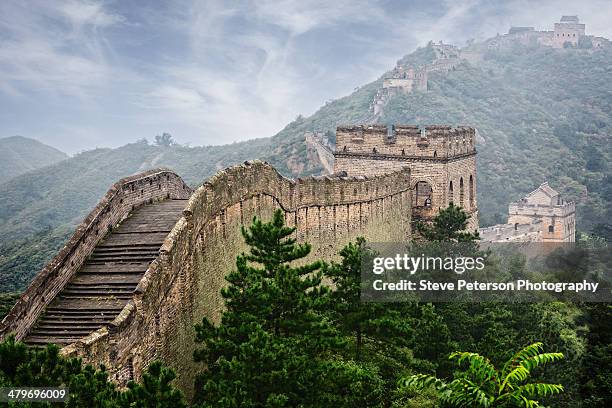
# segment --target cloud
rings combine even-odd
[[[72,25],[79,26],[83,26],[90,25],[98,27],[104,27],[126,21],[121,15],[111,13],[107,11],[102,3],[91,1],[85,2],[69,1],[64,3],[57,3],[57,9]]]
[[[413,0],[409,2],[348,0],[219,1],[175,0],[137,3],[117,1],[69,0],[54,2],[39,0],[27,2],[12,0],[0,2],[0,116],[0,137],[18,133],[47,141],[72,152],[94,146],[115,146],[164,131],[171,132],[177,140],[195,145],[226,143],[256,137],[271,136],[300,114],[309,115],[328,100],[348,94],[356,87],[373,80],[392,67],[399,58],[433,39],[461,45],[469,38],[485,38],[507,30],[510,25],[533,25],[542,29],[550,28],[561,14],[578,14],[587,25],[587,32],[610,37],[612,33],[607,18],[612,10],[610,3],[600,0],[577,2],[562,0],[534,2],[526,0]]]
[[[4,18],[0,19],[0,28],[2,32],[0,46],[0,88],[31,97],[33,92],[45,91],[57,95],[68,95],[77,97],[82,100],[90,97],[92,92],[104,86],[106,81],[111,77],[111,68],[106,58],[104,35],[100,30],[105,27],[125,21],[122,17],[105,11],[102,3],[92,2],[50,2],[38,1],[26,5],[20,2],[7,2],[0,5],[0,11]]]

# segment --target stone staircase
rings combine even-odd
[[[138,208],[98,245],[86,262],[59,294],[51,302],[25,338],[24,342],[30,345],[39,346],[49,343],[64,345],[74,342],[112,321],[123,308],[131,297],[139,281],[151,262],[158,256],[159,250],[165,238],[179,219],[186,204],[186,200],[165,200]]]

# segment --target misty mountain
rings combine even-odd
[[[57,162],[66,159],[68,156],[64,153],[52,147],[33,139],[20,136],[11,136],[13,137],[0,138],[0,184],[14,177],[32,170],[40,168]]]
[[[428,90],[391,96],[377,121],[385,123],[428,124],[462,124],[474,126],[479,130],[477,190],[482,226],[504,221],[508,204],[547,180],[568,199],[576,201],[578,229],[586,231],[611,218],[612,184],[609,143],[612,132],[612,52],[606,49],[595,52],[576,49],[569,50],[519,45],[499,49],[488,49],[485,44],[479,44],[480,60],[475,63],[463,62],[449,72],[429,73]],[[176,171],[192,186],[196,186],[221,168],[255,158],[269,161],[283,174],[292,177],[319,173],[322,169],[314,153],[305,147],[304,133],[310,131],[333,132],[338,124],[359,123],[372,116],[369,106],[382,84],[383,77],[361,87],[350,95],[328,103],[308,118],[299,117],[273,137],[228,145],[207,147],[158,146],[142,141],[114,149],[96,149],[14,178],[0,187],[0,291],[20,290],[56,252],[73,228],[98,201],[113,182],[124,176],[155,167],[166,166]],[[435,56],[430,45],[402,58],[401,63],[417,67],[430,63]]]
[[[500,49],[489,49],[486,43],[473,45],[472,49],[481,54],[477,63],[462,62],[449,72],[430,72],[428,76],[428,90],[390,96],[377,122],[389,124],[461,124],[477,127],[478,170],[477,183],[481,225],[485,226],[506,221],[508,203],[518,199],[546,180],[568,199],[577,203],[577,227],[583,231],[590,231],[595,225],[612,219],[612,175],[610,171],[610,138],[612,128],[612,50],[557,49],[517,44]],[[380,79],[362,87],[349,96],[327,104],[309,118],[296,120],[279,133],[283,140],[298,142],[305,131],[333,132],[338,123],[355,123],[372,116],[369,106],[383,82],[384,75]],[[407,66],[419,67],[431,63],[435,56],[430,45],[400,59]]]

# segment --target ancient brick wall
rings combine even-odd
[[[223,307],[220,290],[225,284],[224,275],[235,267],[235,256],[246,249],[240,231],[241,225],[249,225],[254,215],[268,219],[277,208],[283,209],[288,225],[297,226],[296,239],[312,243],[311,259],[331,259],[348,242],[360,235],[371,241],[404,241],[410,239],[411,203],[410,178],[408,169],[382,176],[362,177],[321,177],[292,180],[284,179],[269,164],[253,162],[222,171],[203,184],[191,197],[181,218],[163,244],[159,258],[152,263],[139,284],[135,294],[119,316],[109,326],[64,349],[65,354],[83,357],[87,361],[102,361],[110,368],[112,378],[121,383],[132,377],[139,378],[144,368],[154,359],[159,358],[178,372],[177,384],[191,396],[195,374],[203,368],[193,363],[194,333],[193,325],[205,317],[218,323]]]
[[[479,229],[479,231],[481,240],[485,242],[542,242],[542,222],[539,221],[532,224],[501,224]]]
[[[0,338],[13,331],[18,339],[22,338],[44,309],[63,288],[90,255],[95,247],[113,227],[120,223],[133,209],[151,201],[169,198],[187,198],[192,191],[175,172],[164,169],[156,169],[120,180],[111,187],[104,197],[77,228],[74,234],[56,256],[39,272],[0,325]]]

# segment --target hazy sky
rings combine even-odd
[[[520,1],[467,0],[383,1],[338,0],[240,1],[53,1],[1,0],[0,5],[0,138],[17,134],[38,139],[70,153],[96,147],[116,146],[145,137],[150,140],[157,134],[170,131],[179,142],[195,145],[218,144],[273,135],[299,114],[310,115],[327,100],[343,96],[391,68],[400,57],[433,39],[463,45],[468,38],[483,39],[506,31],[510,25],[529,25],[549,30],[562,14],[578,14],[590,33],[612,38],[612,1]]]

